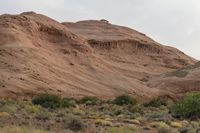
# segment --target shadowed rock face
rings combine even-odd
[[[140,100],[144,100],[156,96],[166,94],[163,90],[147,86],[147,82],[152,76],[159,75],[163,73],[173,71],[184,66],[194,64],[196,61],[175,48],[164,46],[156,42],[144,34],[129,28],[110,24],[108,21],[104,20],[99,21],[93,20],[74,23],[60,23],[43,15],[32,12],[28,12],[18,15],[10,15],[6,14],[0,16],[0,92],[0,97],[27,97],[37,93],[50,92],[61,94],[65,96],[75,97],[79,97],[87,95],[92,95],[104,98],[114,98],[116,95],[127,94],[133,95]]]

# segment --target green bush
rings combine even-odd
[[[41,94],[37,96],[32,100],[33,104],[40,105],[45,108],[55,108],[62,107],[62,100],[60,96],[53,94]]]
[[[176,117],[187,118],[200,118],[200,93],[191,93],[189,94],[188,94],[181,100],[176,103],[175,104],[171,109],[172,114]]]
[[[91,96],[86,96],[82,98],[78,101],[82,104],[91,105],[97,105],[99,103],[99,99],[97,97]]]
[[[126,95],[121,95],[123,96],[119,96],[115,98],[114,103],[118,105],[135,105],[137,103],[135,99],[133,97]]]
[[[68,98],[63,98],[62,101],[62,107],[74,107],[76,105],[76,101],[74,99]]]
[[[154,99],[149,102],[145,103],[144,104],[145,107],[157,107],[155,108],[163,106],[167,106],[167,98],[165,97],[159,97],[155,99]]]

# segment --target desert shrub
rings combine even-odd
[[[67,128],[74,131],[79,131],[83,129],[85,125],[84,124],[80,117],[72,115],[73,114],[67,114],[65,117],[64,121],[65,123],[66,128]]]
[[[15,114],[18,110],[19,109],[21,109],[20,105],[22,104],[18,103],[18,101],[9,99],[7,100],[0,100],[0,112],[5,112],[11,115]]]
[[[18,101],[12,99],[9,99],[5,100],[0,100],[0,107],[4,105],[17,105],[18,103]]]
[[[155,123],[151,123],[151,126],[158,129],[158,133],[171,133],[171,130],[169,125],[168,125],[164,122],[153,122]]]
[[[143,113],[143,109],[141,105],[137,104],[135,105],[130,105],[128,106],[128,110],[132,113]]]
[[[109,121],[101,119],[96,119],[95,122],[96,125],[105,126],[112,126],[113,125],[111,121]]]
[[[167,98],[165,97],[159,97],[155,99],[154,99],[149,102],[145,103],[144,104],[145,107],[156,107],[167,106]]]
[[[121,95],[123,96],[119,96],[115,98],[114,103],[118,105],[135,105],[137,103],[135,99],[133,97],[126,95]]]
[[[158,133],[171,133],[171,131],[170,127],[166,124],[162,123],[164,124],[160,124],[158,128]]]
[[[10,114],[15,114],[17,111],[17,107],[13,105],[4,105],[4,106],[0,108],[0,112],[6,112]]]
[[[0,118],[5,117],[9,117],[11,115],[9,113],[5,112],[0,112]]]
[[[37,96],[32,100],[33,104],[40,105],[46,108],[57,108],[62,106],[62,100],[60,96],[52,94],[41,94]]]
[[[74,108],[73,107],[72,112],[74,115],[79,115],[83,116],[87,113],[81,108]]]
[[[130,126],[122,126],[120,127],[113,127],[109,129],[109,133],[138,133],[139,132],[137,128],[138,127]]]
[[[100,111],[104,113],[105,115],[109,115],[114,116],[122,114],[124,111],[124,107],[118,105],[112,104],[105,104],[101,107]]]
[[[50,118],[51,114],[48,110],[44,109],[42,109],[37,112],[36,113],[35,118],[41,120],[48,120]]]
[[[120,106],[116,105],[117,106],[112,106],[109,111],[111,112],[111,114],[115,115],[119,115],[123,113],[124,112],[124,108]]]
[[[177,122],[173,121],[171,123],[170,121],[170,126],[174,128],[179,128],[183,127],[183,124],[181,122]]]
[[[176,103],[175,104],[171,109],[171,111],[174,117],[189,118],[199,118],[200,116],[200,93],[192,93],[188,94],[182,99]]]
[[[112,105],[114,106],[110,106],[110,107],[107,111],[108,114],[114,116],[122,114],[124,112],[124,108],[118,105]]]
[[[4,127],[0,128],[0,132],[3,133],[51,133],[49,132],[40,130],[28,127],[13,126],[9,127],[11,126],[7,127]]]
[[[26,105],[25,104],[24,109],[28,114],[34,114],[40,111],[42,108],[40,105]]]
[[[145,116],[148,120],[153,121],[157,121],[170,122],[172,119],[171,115],[166,112],[150,112],[146,114],[145,115]]]
[[[96,97],[92,96],[86,96],[82,98],[79,100],[79,103],[89,105],[97,105],[98,104],[100,100]]]
[[[75,118],[77,119],[72,119],[69,123],[69,128],[74,131],[78,131],[82,129],[83,128],[83,124],[81,120],[82,119],[79,119]]]
[[[68,98],[63,98],[62,101],[61,105],[62,104],[61,106],[64,107],[74,107],[76,105],[76,101],[74,99]]]

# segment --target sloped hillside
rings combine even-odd
[[[73,81],[73,74],[68,72],[68,69],[72,69],[72,65],[76,60],[80,60],[79,63],[81,63],[82,58],[86,59],[82,55],[86,56],[91,53],[90,45],[89,47],[84,39],[72,33],[65,27],[59,23],[45,16],[31,12],[27,12],[19,15],[9,15],[5,14],[0,16],[0,52],[0,62],[1,92],[0,96],[27,96],[25,95],[43,91],[52,91],[50,90],[61,92],[61,89],[67,89],[62,84],[66,84],[72,88],[76,84],[65,83],[65,80],[69,78],[70,76]]]
[[[159,89],[151,88],[146,85],[147,81],[152,76],[171,71],[196,62],[196,61],[178,50],[173,48],[164,46],[154,41],[145,35],[129,28],[113,25],[104,20],[98,21],[85,21],[74,23],[60,23],[43,15],[32,12],[28,12],[18,15],[13,15],[5,14],[0,16],[0,86],[0,97],[25,97],[34,95],[36,93],[47,92],[51,92],[73,97],[80,97],[86,95],[94,95],[103,98],[113,98],[114,96],[126,93],[133,95],[139,99],[147,99],[153,96],[161,95],[166,92]]]
[[[117,63],[118,64],[114,66],[120,66],[124,67],[124,63],[131,69],[136,68],[137,72],[144,72],[152,74],[157,74],[175,69],[180,68],[183,66],[194,63],[196,61],[186,55],[182,52],[174,48],[165,46],[158,43],[153,40],[144,34],[129,28],[115,25],[109,23],[108,21],[104,20],[96,21],[98,20],[90,20],[86,21],[82,21],[75,23],[62,23],[73,32],[82,36],[86,38],[88,42],[94,50],[102,55],[104,59]]]
[[[171,95],[172,95],[177,98],[181,97],[184,94],[189,91],[200,91],[200,62],[199,62],[194,65],[189,66],[179,69],[175,71],[166,73],[151,79],[148,83],[149,87],[151,87],[159,89],[168,93]]]

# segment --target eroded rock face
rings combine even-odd
[[[185,65],[192,64],[196,61],[195,60],[189,57],[180,51],[174,48],[170,47],[164,46],[156,42],[152,39],[148,37],[144,34],[132,29],[126,27],[114,25],[100,21],[94,20],[90,20],[86,21],[82,21],[74,23],[68,23],[66,22],[62,24],[64,25],[73,32],[82,36],[86,38],[86,39],[90,45],[97,53],[101,53],[101,55],[113,54],[114,56],[119,58],[125,54],[127,56],[132,57],[129,59],[122,59],[123,62],[127,61],[128,62],[133,62],[136,64],[142,65],[141,62],[147,66],[151,66],[153,65],[157,67],[162,67],[162,69],[168,68],[169,70],[171,67],[171,70],[179,68]],[[141,55],[143,59],[139,61],[134,62],[135,56],[136,58]],[[162,73],[163,70],[157,73]]]
[[[65,96],[76,97],[80,97],[86,95],[94,95],[103,98],[111,98],[121,94],[128,94],[133,95],[137,98],[143,100],[166,93],[159,89],[152,88],[146,85],[149,79],[153,76],[180,68],[186,65],[194,64],[196,61],[178,50],[173,48],[164,46],[160,44],[143,34],[131,29],[111,24],[107,20],[95,21],[83,21],[75,23],[60,23],[43,15],[32,12],[28,12],[18,15],[10,15],[6,14],[0,16],[0,86],[0,97],[24,97],[43,92],[51,92],[61,94]]]

